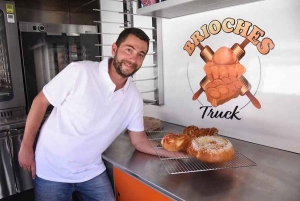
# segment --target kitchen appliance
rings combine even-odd
[[[99,54],[99,48],[94,45],[99,43],[99,38],[97,26],[85,25],[61,24],[23,22],[19,22],[19,28],[21,41],[21,45],[23,65],[23,71],[25,83],[26,101],[27,102],[26,111],[28,112],[34,98],[48,82],[71,62],[84,60],[99,61],[99,58],[95,57]],[[47,109],[50,111],[51,107]]]
[[[20,174],[15,172],[19,166],[17,159],[18,149],[16,146],[17,143],[11,144],[16,140],[11,140],[13,136],[11,136],[12,129],[16,129],[18,127],[24,127],[25,123],[26,110],[25,109],[26,105],[22,72],[22,65],[20,51],[18,30],[17,21],[15,10],[15,5],[13,1],[0,1],[0,161],[0,199],[20,192],[22,188],[20,181],[18,184],[17,180],[21,181],[26,177],[30,177],[30,173],[24,171]],[[28,189],[33,187],[31,178],[27,181],[29,185],[24,189]]]
[[[0,1],[0,119],[25,115],[25,102],[23,82],[21,61],[19,43],[17,21],[15,11],[15,6],[14,2],[10,1]]]
[[[18,193],[34,188],[30,172],[26,171],[19,166],[18,159],[18,154],[23,137],[26,117],[34,98],[43,87],[48,82],[71,62],[76,61],[87,60],[98,61],[99,49],[95,44],[99,44],[98,26],[63,24],[56,24],[33,22],[20,22],[16,20],[15,5],[13,1],[0,1],[0,180],[0,199]],[[44,120],[50,115],[47,113]],[[49,107],[48,112],[53,108]]]

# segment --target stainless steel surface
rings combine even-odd
[[[148,78],[136,79],[132,80],[132,82],[142,81],[153,80],[154,80],[158,78],[155,76],[153,77]]]
[[[239,140],[229,138],[235,148],[248,157],[257,163],[257,166],[211,171],[197,172],[185,174],[168,174],[168,173],[158,157],[145,154],[134,149],[130,143],[129,134],[121,134],[103,154],[103,158],[107,161],[118,167],[143,182],[175,200],[200,201],[198,200],[210,201],[214,200],[231,201],[251,201],[255,200],[270,201],[280,201],[284,200],[291,201],[300,201],[300,155],[293,153],[276,149]],[[164,130],[183,130],[182,126],[166,123],[164,123]]]
[[[100,47],[105,46],[113,46],[110,44],[96,44],[94,45]]]
[[[114,24],[125,24],[127,23],[116,22],[102,21],[93,21],[96,23],[101,23],[99,24],[106,23],[111,24],[109,23]]]
[[[31,177],[31,173],[27,171],[26,171],[19,166],[18,157],[18,155],[20,147],[23,137],[24,133],[24,129],[20,128],[22,129],[13,129],[8,132],[9,141],[10,145],[12,158],[13,162],[14,169],[16,181],[18,192],[22,192],[33,188],[33,181]]]
[[[41,22],[19,22],[19,30],[22,32],[43,32],[49,34],[58,33],[56,34],[61,35],[62,33],[71,34],[95,34],[99,31],[97,31],[97,26],[86,25],[66,24],[43,23]]]
[[[158,89],[154,88],[156,89],[147,90],[143,91],[140,91],[140,93],[145,93],[154,92]]]
[[[14,174],[13,169],[11,158],[11,156],[8,139],[7,137],[7,133],[2,131],[1,133],[0,131],[0,199],[14,194],[18,191],[17,190],[15,184]]]
[[[143,99],[144,105],[155,105],[157,101],[155,100]]]
[[[9,108],[1,110],[0,111],[0,121],[3,120],[8,119],[6,118],[20,117],[25,115],[25,111],[23,107],[19,107],[15,108]]]
[[[108,58],[112,56],[98,56],[100,55],[94,57],[99,58]]]
[[[154,52],[148,52],[147,55],[156,55],[158,53]]]
[[[229,168],[247,167],[252,166],[256,166],[256,163],[251,160],[235,149],[235,155],[233,160],[227,162],[217,163],[206,163],[202,162],[191,156],[185,153],[181,152],[170,152],[168,156],[163,155],[163,150],[161,143],[162,137],[168,133],[172,132],[174,134],[178,134],[182,133],[182,130],[177,131],[150,131],[146,132],[149,140],[156,152],[166,169],[169,174],[174,174],[205,171],[224,169]]]
[[[142,68],[152,68],[158,66],[155,64],[152,65],[142,66]]]
[[[0,131],[8,130],[13,129],[19,128],[21,127],[25,127],[26,120],[27,116],[25,115],[22,116],[9,118],[0,119]]]
[[[119,35],[119,33],[103,33],[100,32],[96,34],[103,35]]]
[[[155,51],[156,49],[157,54],[153,56],[154,62],[156,65],[157,63],[157,68],[154,69],[154,76],[155,74],[158,78],[154,84],[154,87],[158,89],[156,93],[153,95],[155,96],[154,99],[157,100],[157,105],[162,106],[160,105],[164,105],[164,76],[163,71],[164,73],[163,62],[163,52],[162,25],[162,19],[160,18],[153,18],[152,20],[152,24],[155,28],[156,26],[156,30],[157,31],[153,30],[153,38],[156,42],[157,43],[153,43],[153,47]]]
[[[257,1],[261,1],[259,0],[228,0],[224,1],[214,0],[168,0],[163,2],[144,7],[139,9],[137,9],[137,14],[142,15],[155,17],[172,18],[203,12],[227,7],[234,6]]]
[[[134,27],[136,28],[150,30],[156,30],[156,28],[154,27]],[[120,26],[118,27],[126,29],[130,28],[131,27]]]
[[[10,114],[12,115],[0,117],[1,118],[7,118],[10,116],[14,116],[16,110],[16,114],[25,114],[25,105],[24,90],[22,74],[21,59],[20,54],[18,33],[17,24],[17,19],[14,12],[13,14],[10,14],[14,16],[14,22],[8,22],[7,18],[8,19],[6,11],[6,3],[14,5],[14,2],[10,1],[1,1],[0,4],[0,111],[5,113],[3,115]]]

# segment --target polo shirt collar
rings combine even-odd
[[[101,82],[103,85],[110,86],[114,86],[114,90],[116,86],[111,79],[108,73],[109,64],[109,60],[114,58],[112,58],[111,57],[103,60],[99,63],[99,74],[101,78]],[[123,93],[124,95],[127,92],[129,87],[131,83],[131,77],[129,77],[126,82],[124,86],[120,89]]]

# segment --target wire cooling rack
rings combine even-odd
[[[195,172],[215,170],[232,168],[245,167],[256,166],[257,164],[236,150],[235,151],[235,155],[233,160],[225,162],[217,163],[204,163],[190,155],[186,153],[182,152],[170,152],[169,151],[167,155],[165,151],[163,156],[162,153],[163,149],[161,145],[161,140],[165,134],[169,133],[178,134],[182,133],[182,131],[168,131],[150,131],[146,132],[148,137],[149,141],[154,148],[161,161],[169,174],[178,174],[191,172]]]

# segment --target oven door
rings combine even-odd
[[[71,62],[86,60],[99,61],[99,58],[95,57],[99,54],[99,48],[94,45],[99,43],[99,37],[96,26],[78,25],[50,24],[46,24],[26,22],[19,22],[19,28],[21,36],[21,42],[23,61],[23,67],[25,83],[25,87],[27,104],[26,108],[28,113],[34,98],[43,88],[48,82]],[[51,110],[50,106],[47,111]]]

